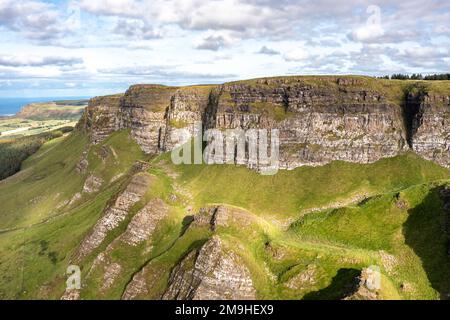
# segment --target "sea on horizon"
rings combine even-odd
[[[27,98],[4,98],[0,97],[0,116],[12,116],[21,110],[22,107],[28,104],[33,103],[46,102],[58,100],[72,100],[83,99],[87,99],[90,97],[49,97]]]

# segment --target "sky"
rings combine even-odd
[[[450,72],[450,1],[398,0],[389,1],[323,0],[309,1],[295,0],[55,0],[0,0],[0,97],[79,96],[90,96],[124,92],[129,85],[137,83],[155,83],[173,85],[220,83],[233,80],[269,76],[321,74],[359,74],[377,76],[395,73],[437,73]]]

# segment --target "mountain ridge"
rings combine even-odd
[[[386,80],[351,76],[345,77],[333,76],[263,78],[232,82],[219,85],[172,87],[157,85],[133,85],[122,95],[99,97],[92,99],[79,125],[79,129],[89,133],[93,142],[97,143],[109,134],[117,130],[130,128],[133,137],[146,153],[157,154],[171,150],[192,138],[195,133],[195,123],[201,121],[205,130],[213,128],[222,129],[249,128],[276,129],[280,130],[280,168],[291,169],[305,165],[321,165],[337,160],[361,163],[369,163],[410,150],[427,159],[449,168],[450,164],[449,152],[450,148],[450,89],[440,82],[422,81],[415,82]]]

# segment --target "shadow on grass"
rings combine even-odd
[[[408,210],[409,216],[403,227],[403,232],[406,244],[410,247],[421,260],[425,272],[431,285],[440,295],[441,299],[450,299],[450,256],[448,253],[448,237],[447,233],[448,213],[444,211],[444,203],[440,195],[443,189],[442,186],[431,190],[420,205]],[[450,201],[449,195],[448,201]]]
[[[343,268],[338,270],[337,274],[333,278],[331,284],[327,287],[314,292],[310,292],[303,297],[303,300],[340,300],[352,294],[357,290],[359,282],[358,278],[361,273],[361,271],[357,269],[347,268]]]
[[[194,220],[194,216],[192,215],[188,215],[183,218],[181,231],[180,232],[179,237],[182,237],[185,233],[186,232],[190,225]]]

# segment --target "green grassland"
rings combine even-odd
[[[334,203],[345,202],[350,199],[357,198],[365,198],[390,191],[401,190],[409,186],[442,179],[450,178],[448,170],[437,165],[432,162],[424,160],[412,153],[407,153],[402,156],[391,158],[383,159],[373,164],[355,164],[338,161],[319,167],[302,167],[291,171],[281,170],[273,176],[263,176],[242,166],[204,165],[188,165],[171,167],[180,174],[180,183],[191,191],[197,208],[207,203],[226,203],[245,208],[253,212],[262,214],[283,220],[295,217],[302,212]],[[160,160],[169,166],[170,160],[170,155],[162,155]]]
[[[290,171],[279,171],[275,176],[264,176],[240,166],[228,165],[172,165],[168,153],[151,159],[142,153],[127,131],[121,131],[113,134],[100,144],[87,148],[87,137],[78,132],[50,141],[26,161],[19,173],[0,182],[0,298],[19,298],[58,299],[65,290],[65,271],[81,241],[98,219],[111,199],[123,189],[129,179],[133,163],[138,160],[150,161],[148,172],[154,180],[144,197],[132,207],[129,215],[93,253],[80,262],[83,282],[82,298],[119,299],[134,275],[145,267],[152,290],[139,298],[159,298],[166,288],[171,270],[187,253],[199,247],[214,234],[219,235],[227,249],[237,253],[250,271],[258,297],[262,299],[339,299],[344,296],[346,286],[362,268],[377,264],[382,272],[381,299],[439,299],[450,291],[450,262],[446,251],[445,218],[438,192],[441,187],[450,183],[450,171],[411,153],[365,165],[336,162],[320,167],[303,167]],[[169,205],[169,214],[158,226],[150,240],[134,247],[115,242],[133,216],[149,201],[157,197]],[[245,214],[247,223],[234,222],[214,230],[190,223],[197,209],[214,204],[240,208]],[[95,257],[108,248],[108,260],[122,265],[122,271],[111,288],[102,291],[103,267],[92,267]],[[70,205],[60,206],[82,190],[84,182],[88,175],[98,176],[105,182],[95,194],[82,194],[81,199]],[[313,268],[316,280],[296,288],[289,284],[291,279]],[[79,173],[74,169],[86,150],[89,164],[86,173]]]
[[[63,100],[59,101],[38,103],[34,103],[24,106],[16,116],[18,118],[28,119],[35,120],[70,120],[75,121],[79,119],[81,115],[88,103],[88,100],[74,100],[72,101],[68,100],[66,101]]]
[[[17,118],[7,118],[5,119],[0,119],[0,140],[10,139],[25,136],[29,136],[38,134],[46,132],[68,126],[74,127],[78,120],[59,120],[55,119],[47,120],[36,120]],[[16,130],[18,129],[22,129],[24,131]]]

